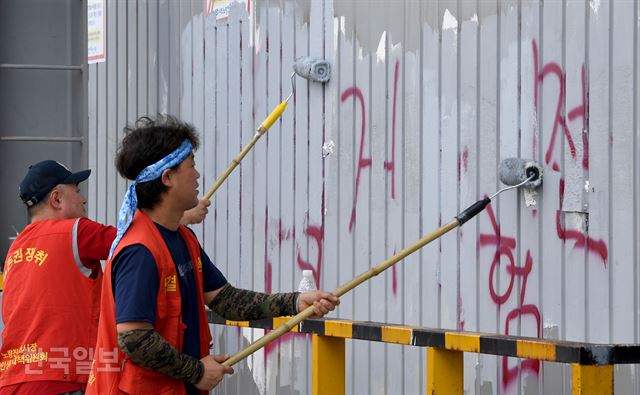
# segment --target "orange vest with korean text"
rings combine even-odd
[[[97,332],[100,303],[101,271],[95,279],[88,278],[92,271],[83,266],[78,255],[76,239],[78,219],[38,221],[27,226],[18,236],[9,249],[4,266],[4,286],[2,302],[2,316],[5,326],[2,335],[2,346],[0,350],[0,387],[24,382],[48,380],[87,383]]]
[[[156,318],[154,329],[179,351],[183,350],[183,338],[185,326],[182,321],[181,296],[176,266],[159,230],[146,214],[138,210],[130,227],[125,234],[107,264],[103,286],[100,320],[94,362],[88,384],[86,394],[185,394],[185,383],[158,372],[141,367],[129,359],[118,347],[115,317],[115,308],[111,272],[113,259],[125,247],[135,244],[142,244],[150,251],[157,265],[160,283],[157,299]],[[193,263],[199,301],[200,341],[200,358],[209,354],[210,344],[212,340],[204,307],[202,268],[199,243],[196,237],[185,227],[180,226],[179,231],[186,243]]]

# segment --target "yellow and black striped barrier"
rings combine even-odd
[[[640,344],[598,344],[482,333],[454,331],[422,327],[395,325],[383,323],[328,319],[309,319],[301,322],[292,332],[313,334],[312,347],[313,357],[313,394],[345,394],[344,339],[352,339],[400,344],[427,348],[427,394],[463,394],[463,352],[470,352],[572,364],[572,376],[573,394],[613,394],[613,365],[620,364],[640,363]],[[227,321],[208,311],[210,323],[225,325],[267,329],[275,329],[289,318],[283,317],[253,321]]]

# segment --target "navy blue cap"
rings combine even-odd
[[[91,170],[85,170],[73,173],[60,163],[52,160],[45,160],[30,166],[26,175],[20,184],[19,189],[20,198],[28,207],[32,207],[40,201],[58,184],[78,184],[89,177]]]

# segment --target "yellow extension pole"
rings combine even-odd
[[[404,249],[394,255],[376,266],[375,266],[334,290],[332,293],[339,297],[369,279],[379,274],[404,258],[455,228],[461,225],[460,221],[456,216],[453,220]],[[226,366],[233,366],[238,362],[249,356],[267,344],[283,335],[304,320],[313,316],[313,306],[310,306],[293,317],[276,329],[256,341],[232,356],[222,364]]]
[[[256,133],[248,144],[244,146],[240,153],[233,159],[229,166],[218,178],[213,185],[204,196],[206,199],[210,199],[214,192],[219,188],[252,148],[262,135],[266,133],[267,131],[283,113],[287,106],[289,100],[285,100],[277,106],[274,109],[260,125],[257,129]]]

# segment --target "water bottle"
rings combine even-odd
[[[292,342],[284,345],[281,344],[280,363],[284,363],[282,358],[287,358],[288,355],[291,355],[286,347],[290,345],[293,349],[293,354],[291,366],[293,366],[293,384],[292,388],[296,388],[296,392],[303,393],[306,386],[305,384],[308,377],[310,377],[311,369],[310,359],[311,353],[311,336],[307,334],[296,334]],[[298,292],[304,292],[317,290],[312,270],[303,270],[301,280],[298,287]]]
[[[298,291],[300,292],[304,292],[308,291],[317,290],[314,279],[312,270],[303,270],[302,273],[303,276],[299,284]]]

